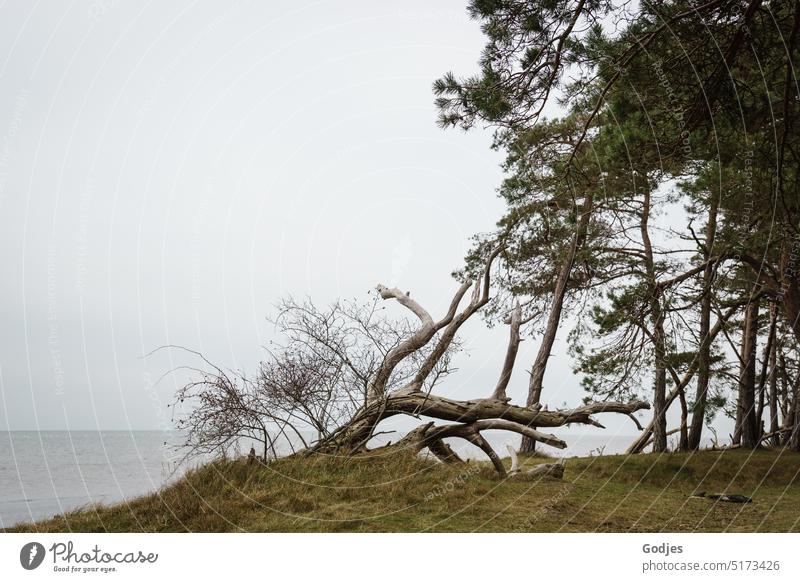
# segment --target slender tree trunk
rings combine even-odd
[[[680,430],[679,428],[680,435],[679,448],[681,450],[689,450],[688,431],[688,408],[684,389],[679,390],[679,397],[681,408]]]
[[[769,396],[770,418],[770,433],[772,434],[771,443],[774,446],[779,446],[780,442],[778,431],[779,430],[778,407],[777,376],[777,355],[778,347],[777,345],[771,350],[769,364],[770,368],[769,377]]]
[[[756,422],[755,382],[756,378],[756,353],[758,326],[758,300],[753,300],[748,305],[746,310],[742,343],[742,361],[739,380],[739,394],[737,412],[737,426],[735,431],[734,442],[748,448],[755,448],[758,444],[758,432]]]
[[[708,264],[702,274],[703,296],[700,306],[700,334],[701,344],[698,356],[699,361],[695,403],[693,407],[691,423],[688,440],[688,449],[693,450],[699,449],[702,438],[702,433],[705,420],[707,397],[710,378],[710,365],[711,343],[703,343],[702,341],[709,333],[712,295],[711,286],[714,274],[714,265]],[[703,257],[707,261],[711,255],[715,239],[717,222],[717,215],[719,199],[712,195],[710,202],[709,214],[704,241],[705,246]]]
[[[757,394],[758,400],[756,412],[756,425],[759,430],[759,443],[764,434],[764,424],[763,415],[765,406],[766,390],[766,385],[770,363],[772,359],[771,355],[775,348],[775,339],[777,323],[777,306],[774,302],[770,302],[770,320],[767,341],[763,353],[762,364],[757,387]]]
[[[663,325],[664,321],[659,290],[656,281],[655,264],[651,241],[649,235],[649,218],[651,207],[651,194],[646,183],[641,218],[641,233],[645,258],[645,263],[651,295],[650,300],[651,319],[653,328],[654,361],[654,387],[653,410],[654,417],[653,436],[653,452],[663,452],[667,450],[666,395],[666,379],[667,375],[665,362],[666,354],[666,339]]]
[[[555,285],[553,299],[546,326],[534,363],[531,370],[526,406],[532,406],[540,403],[544,377],[547,366],[560,324],[563,307],[570,276],[577,252],[584,243],[590,221],[593,205],[593,194],[587,192],[573,239],[567,256],[561,266]],[[521,444],[520,451],[529,453],[535,450],[536,441],[524,437]]]
[[[703,345],[700,350],[698,356],[698,371],[695,402],[692,411],[692,416],[688,444],[689,450],[698,450],[702,439],[702,433],[705,420],[708,391],[710,379],[710,361],[711,345]],[[700,309],[700,338],[704,337],[709,333],[710,327],[711,297],[710,291],[706,291],[707,295],[702,299]]]
[[[666,374],[665,359],[666,355],[662,316],[660,308],[653,313],[653,317],[655,330],[654,334],[655,344],[655,365],[654,398],[653,405],[655,422],[653,430],[653,452],[663,452],[667,450],[666,395]]]
[[[787,446],[790,439],[790,435],[788,431],[793,424],[793,410],[794,402],[793,398],[794,390],[794,383],[791,379],[784,354],[778,354],[779,367],[777,371],[780,375],[780,404],[783,421],[781,428],[780,442],[783,446]]]

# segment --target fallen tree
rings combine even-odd
[[[591,415],[610,411],[630,415],[639,410],[649,408],[646,402],[598,402],[570,410],[546,411],[537,403],[530,406],[512,405],[506,391],[515,364],[520,338],[520,307],[513,309],[506,321],[511,329],[505,359],[497,384],[485,399],[457,400],[441,397],[423,389],[424,382],[439,360],[447,353],[460,327],[482,307],[488,303],[490,296],[492,264],[502,250],[499,246],[489,256],[481,276],[474,281],[463,283],[456,292],[444,317],[437,321],[417,302],[406,293],[380,285],[376,287],[384,300],[395,300],[415,315],[421,321],[418,329],[388,353],[371,383],[367,403],[355,416],[334,435],[315,444],[309,451],[332,453],[353,453],[363,451],[380,422],[390,417],[401,414],[417,417],[421,416],[458,423],[441,426],[428,423],[409,433],[399,444],[419,449],[426,448],[442,460],[450,462],[457,456],[451,451],[442,455],[442,439],[456,437],[465,439],[483,450],[501,475],[506,476],[498,457],[481,433],[485,430],[505,430],[517,433],[532,440],[560,448],[568,446],[560,438],[541,432],[531,427],[556,427],[571,424],[584,424],[602,427]],[[410,382],[394,391],[387,391],[385,381],[391,377],[393,368],[412,353],[427,346],[439,333],[426,358]],[[463,298],[471,287],[471,298],[465,307],[459,311]]]
[[[321,313],[307,304],[285,303],[281,328],[289,337],[290,343],[285,353],[291,355],[289,364],[262,366],[268,372],[249,384],[252,393],[248,402],[281,395],[283,415],[274,413],[276,406],[268,407],[272,415],[256,425],[268,424],[278,418],[299,435],[302,430],[299,425],[314,427],[320,437],[295,454],[356,455],[367,451],[382,422],[397,415],[428,419],[397,442],[381,446],[409,448],[416,451],[426,449],[443,462],[453,463],[462,461],[443,439],[461,438],[481,449],[491,461],[501,478],[508,475],[499,457],[482,433],[488,430],[511,431],[536,442],[563,449],[568,445],[562,439],[537,429],[579,424],[603,427],[593,416],[604,413],[632,414],[650,406],[644,401],[589,403],[576,408],[550,411],[538,404],[523,406],[512,404],[506,392],[513,371],[520,342],[521,310],[518,305],[505,318],[510,330],[506,356],[496,385],[487,391],[486,398],[459,400],[433,394],[439,379],[451,372],[449,362],[461,326],[490,301],[492,264],[503,249],[498,247],[488,257],[483,271],[476,280],[463,282],[455,293],[444,316],[437,320],[408,293],[381,285],[376,288],[381,301],[395,301],[419,319],[418,325],[395,325],[374,317],[375,307],[366,315],[340,308]],[[338,428],[328,430],[328,418],[314,418],[315,410],[328,411],[328,406],[307,407],[305,400],[313,397],[314,402],[363,399],[360,406],[351,408],[352,414],[337,419]],[[204,419],[213,415],[196,413],[187,417],[196,444],[202,441],[203,427],[191,426],[192,418]],[[216,388],[216,371],[191,384],[195,390],[205,384]],[[297,373],[305,361],[329,374],[321,379],[319,373]],[[214,443],[219,442],[219,423],[214,423]],[[228,389],[235,385],[226,375],[223,382]],[[245,399],[232,399],[240,409]],[[313,390],[303,385],[313,381]],[[470,299],[462,306],[468,293]]]

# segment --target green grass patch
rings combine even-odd
[[[378,453],[352,458],[313,457],[283,459],[265,466],[248,464],[243,460],[213,462],[197,469],[157,493],[111,506],[91,506],[34,524],[19,525],[8,530],[29,532],[248,531],[272,532],[479,531],[511,532],[742,531],[800,531],[800,454],[777,450],[735,451],[600,457],[567,459],[564,480],[513,478],[501,482],[488,464],[475,461],[457,466],[446,466],[402,452]],[[755,503],[742,505],[690,498],[697,491],[739,493],[753,497]],[[520,457],[524,467],[548,461],[547,457]]]

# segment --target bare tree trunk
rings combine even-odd
[[[789,431],[791,426],[793,426],[794,386],[795,385],[790,376],[785,356],[782,352],[778,356],[779,366],[777,371],[780,375],[780,407],[783,420],[781,427],[780,444],[784,446],[788,446],[790,436]]]
[[[775,341],[777,322],[777,306],[774,302],[770,302],[770,320],[767,341],[764,349],[760,374],[757,386],[757,392],[758,398],[756,412],[756,425],[759,430],[759,442],[765,433],[764,428],[763,413],[765,408],[766,384],[772,358],[772,353],[775,348]]]
[[[645,256],[645,264],[651,296],[650,300],[651,320],[653,328],[652,339],[654,346],[654,387],[653,410],[654,419],[653,432],[653,451],[662,452],[667,450],[666,399],[666,339],[663,326],[664,320],[661,304],[660,294],[656,279],[655,266],[652,244],[649,235],[649,218],[651,207],[651,195],[648,185],[645,184],[640,228]]]
[[[769,393],[770,421],[770,432],[773,436],[771,438],[771,444],[776,447],[780,445],[778,409],[777,372],[777,353],[779,346],[775,345],[770,354]]]
[[[498,383],[491,397],[497,400],[508,400],[506,393],[506,389],[510,380],[514,367],[520,342],[521,310],[520,304],[518,302],[516,306],[512,311],[508,319],[510,330],[510,335],[505,359]]]
[[[706,408],[710,378],[710,357],[711,345],[707,343],[700,347],[698,356],[699,360],[695,402],[693,407],[691,424],[687,447],[691,450],[698,450],[702,439],[702,433],[705,420]],[[700,338],[708,336],[710,326],[711,296],[710,290],[706,290],[706,296],[701,300],[700,313]],[[706,280],[704,274],[704,286]]]
[[[399,444],[417,443],[417,448],[427,447],[429,442],[436,442],[448,437],[461,437],[472,441],[471,435],[484,430],[505,430],[514,432],[558,448],[566,448],[566,443],[557,437],[534,430],[531,426],[556,427],[572,424],[584,424],[602,427],[592,416],[599,413],[616,413],[629,415],[637,411],[649,408],[649,404],[639,401],[626,403],[604,402],[585,405],[571,410],[547,411],[534,408],[517,406],[492,398],[473,400],[456,400],[418,391],[405,392],[399,391],[390,394],[381,402],[374,403],[361,410],[350,422],[335,433],[306,450],[305,454],[316,452],[333,453],[352,453],[364,450],[376,426],[383,420],[399,414],[430,417],[459,423],[454,425],[434,426],[432,422],[419,427],[407,435]]]
[[[691,450],[699,450],[705,418],[708,388],[710,379],[710,364],[711,342],[702,343],[703,338],[708,336],[710,329],[710,321],[712,294],[711,287],[714,275],[714,265],[709,263],[705,267],[702,280],[703,290],[703,295],[700,305],[700,335],[701,343],[698,356],[699,357],[697,382],[695,402],[692,412],[692,417],[687,446]],[[703,256],[706,261],[710,258],[713,248],[716,232],[719,199],[712,195],[708,220],[706,227]]]
[[[688,450],[688,408],[685,395],[685,389],[679,389],[679,399],[681,407],[681,415],[679,431],[680,433],[679,450]]]
[[[663,452],[667,450],[666,395],[666,370],[665,363],[666,351],[664,345],[665,340],[660,308],[653,313],[655,329],[654,336],[656,340],[655,351],[655,373],[653,406],[655,422],[653,432],[653,448],[655,452]]]
[[[740,444],[744,447],[755,448],[758,444],[758,431],[756,423],[755,397],[756,361],[756,352],[758,328],[758,300],[754,299],[747,306],[745,316],[744,329],[742,341],[742,361],[739,380],[739,392],[737,412],[737,423],[734,435],[734,444]]]
[[[562,311],[571,272],[577,252],[584,244],[593,208],[593,197],[592,193],[586,193],[584,202],[573,239],[567,256],[559,271],[554,290],[553,300],[544,333],[531,371],[527,401],[527,406],[534,406],[540,403],[544,377],[547,365],[561,320]],[[535,451],[535,441],[524,437],[521,444],[520,451],[529,453]]]

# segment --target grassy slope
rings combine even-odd
[[[731,450],[726,452],[600,457],[567,460],[565,479],[533,481],[518,477],[501,483],[485,464],[473,462],[460,467],[444,466],[398,452],[387,457],[285,459],[267,466],[248,466],[244,461],[220,461],[200,468],[159,493],[109,507],[91,507],[33,525],[18,527],[15,531],[433,531],[800,531],[800,453]],[[743,505],[688,498],[691,493],[701,491],[751,494],[757,502]],[[529,465],[544,461],[534,457],[525,461]]]

